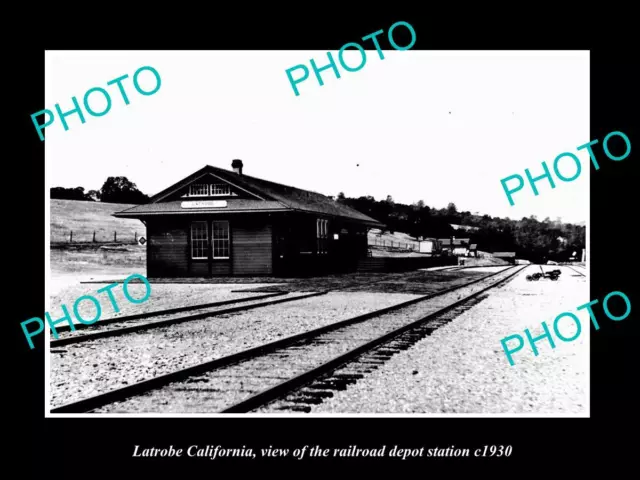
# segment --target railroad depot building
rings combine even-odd
[[[147,248],[147,278],[260,275],[283,276],[355,271],[360,260],[367,257],[368,245],[367,229],[385,227],[381,223],[324,195],[244,175],[242,161],[234,160],[230,171],[211,166],[205,167],[152,197],[148,203],[115,213],[116,217],[138,219],[146,226]]]

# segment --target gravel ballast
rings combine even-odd
[[[576,311],[576,307],[590,301],[586,277],[572,276],[571,269],[554,266],[563,272],[559,280],[526,281],[526,275],[539,271],[539,266],[530,266],[505,285],[490,291],[489,297],[407,350],[395,355],[380,367],[343,391],[334,392],[334,396],[313,407],[310,413],[471,413],[512,414],[516,413],[588,415],[588,380],[590,320],[586,311]],[[563,342],[552,333],[557,348],[552,349],[547,339],[536,342],[540,354],[536,357],[528,344],[513,356],[515,365],[510,366],[499,340],[518,333],[526,340],[524,329],[528,328],[534,337],[544,333],[540,322],[545,321],[553,333],[553,320],[562,312],[572,312],[581,320],[582,332],[574,342]],[[576,331],[573,323],[565,318],[558,325],[564,336],[571,337]]]
[[[138,304],[132,303],[125,297],[122,283],[111,289],[120,312],[115,312],[109,299],[107,292],[97,293],[98,290],[109,284],[81,284],[69,287],[51,297],[49,313],[53,321],[63,317],[62,304],[66,306],[74,323],[80,323],[73,312],[73,306],[77,299],[84,295],[92,296],[98,300],[101,306],[101,320],[116,318],[178,307],[243,298],[258,295],[253,292],[232,292],[239,290],[256,288],[257,284],[234,285],[180,284],[151,284],[151,294],[147,300]],[[78,304],[78,311],[83,318],[90,320],[96,317],[96,308],[90,300],[84,300]],[[144,284],[131,282],[126,289],[134,299],[141,299],[145,296],[146,288]],[[263,284],[265,287],[270,284]]]
[[[406,325],[455,302],[457,298],[479,291],[496,280],[491,279],[446,294],[371,318],[365,321],[320,334],[311,341],[307,341],[253,358],[246,359],[238,364],[221,368],[169,384],[162,388],[101,408],[98,412],[208,413],[216,413],[254,393],[269,388],[321,365],[393,330]]]
[[[503,265],[499,265],[497,266],[480,266],[464,267],[463,269],[468,272],[472,272],[493,273],[499,271],[501,271],[511,267],[511,265],[501,266]]]
[[[62,347],[51,354],[51,403],[54,407],[131,384],[276,340],[403,302],[419,296],[402,294],[348,293],[331,292],[317,297],[189,322],[131,334],[124,336],[99,339]]]
[[[103,332],[120,330],[144,325],[144,326],[176,320],[195,315],[206,315],[213,314],[233,308],[243,308],[251,306],[267,304],[276,301],[291,300],[311,294],[304,292],[295,292],[293,293],[272,296],[265,298],[258,298],[267,295],[258,293],[242,298],[236,298],[237,303],[220,305],[173,313],[165,314],[160,314],[150,317],[127,319],[115,322],[107,322],[99,321],[88,328],[58,332],[58,339],[77,338],[87,335],[98,334]],[[259,297],[252,300],[248,300],[254,297]],[[55,348],[55,343],[51,345]],[[246,301],[240,301],[246,299]]]

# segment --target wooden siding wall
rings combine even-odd
[[[151,277],[178,276],[186,276],[189,274],[188,265],[188,245],[187,230],[183,225],[172,223],[165,223],[163,224],[152,222],[147,223],[147,238],[149,242],[147,249],[147,274]]]
[[[272,227],[265,221],[256,224],[255,220],[246,222],[230,218],[230,259],[214,259],[211,263],[211,272],[208,260],[190,260],[189,240],[191,220],[184,219],[155,221],[147,223],[147,273],[149,277],[202,277],[232,275],[273,275],[272,246]]]
[[[273,273],[272,256],[272,228],[270,224],[254,225],[240,224],[236,223],[232,225],[232,241],[231,252],[233,263],[233,275],[270,275]]]
[[[231,274],[231,260],[213,260],[212,267],[212,276],[222,276]],[[203,275],[208,277],[208,270],[207,273]],[[233,255],[233,253],[230,254]]]

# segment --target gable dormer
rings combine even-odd
[[[221,200],[244,199],[262,200],[263,198],[210,172],[206,172],[183,185],[170,194],[157,201],[163,202],[181,200]]]
[[[205,178],[199,181],[195,181],[187,186],[186,191],[181,196],[181,198],[187,198],[232,197],[236,197],[240,195],[233,189],[229,183],[213,178]]]

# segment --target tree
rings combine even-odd
[[[93,200],[89,195],[84,193],[84,188],[82,187],[69,188],[59,187],[54,187],[50,189],[50,198],[53,199],[78,200]]]
[[[100,191],[96,190],[89,190],[91,191],[87,192],[86,196],[94,201],[99,201],[100,199]]]
[[[338,196],[337,197],[338,200],[345,200],[346,197],[345,196],[344,192],[339,192]]]
[[[574,251],[579,252],[585,248],[586,236],[586,226],[563,223],[559,218],[554,221],[539,221],[535,216],[525,217],[519,220],[481,215],[477,212],[458,212],[454,203],[449,203],[447,208],[438,209],[430,208],[420,201],[409,205],[394,202],[390,195],[385,200],[377,201],[371,196],[355,198],[344,197],[343,203],[387,225],[387,231],[407,233],[414,237],[425,237],[448,238],[456,233],[450,224],[455,224],[473,226],[478,228],[463,235],[471,238],[471,243],[478,243],[478,248],[488,252],[506,251],[515,252],[518,257],[536,262],[545,262],[549,259],[560,261],[568,260]]]
[[[148,196],[144,194],[137,188],[136,184],[130,181],[125,177],[108,177],[100,191],[100,198],[102,202],[111,203],[123,203],[140,204],[145,203],[149,200]]]

